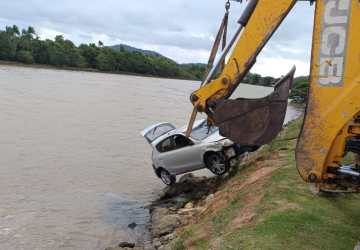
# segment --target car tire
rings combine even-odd
[[[205,155],[205,164],[208,169],[214,174],[220,176],[221,176],[228,172],[229,168],[229,164],[226,161],[224,156],[220,153],[214,153],[216,152],[212,153],[209,153]]]
[[[176,183],[176,177],[172,175],[166,170],[165,169],[161,169],[159,176],[159,177],[163,182],[165,185],[170,186]]]

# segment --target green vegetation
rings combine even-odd
[[[355,194],[331,196],[317,196],[311,193],[308,186],[302,181],[296,169],[294,151],[296,143],[296,137],[300,130],[301,119],[290,124],[273,143],[263,148],[255,160],[245,166],[227,183],[220,189],[217,201],[228,200],[225,205],[218,208],[199,219],[197,223],[186,227],[180,237],[183,249],[269,249],[302,249],[306,250],[315,249],[353,249],[359,240],[360,232],[360,196]],[[256,181],[245,184],[250,179],[254,180],[261,170],[272,168],[268,175],[259,177]],[[202,242],[201,246],[194,245],[198,240]],[[240,218],[252,218],[248,220],[236,220]]]
[[[101,71],[119,73],[130,73],[155,76],[164,77],[199,80],[203,78],[205,66],[201,64],[193,65],[181,65],[165,57],[155,54],[150,53],[146,54],[136,51],[130,51],[121,47],[117,49],[109,47],[105,47],[101,41],[97,44],[82,44],[78,47],[71,41],[65,39],[62,35],[56,36],[54,40],[41,40],[36,34],[34,28],[30,27],[21,31],[15,26],[5,28],[5,30],[0,30],[0,60],[18,62],[26,64],[34,64],[49,65],[59,67],[69,67],[81,69],[91,69]]]
[[[294,80],[292,89],[289,97],[290,97],[294,102],[303,103],[307,101],[308,92],[309,88],[309,77],[307,76],[302,76],[300,77],[296,77]],[[262,77],[262,76],[258,74],[248,73],[246,77],[244,78],[243,82],[246,83],[254,85],[267,86],[273,86],[279,79],[274,78],[269,76],[265,77]]]
[[[307,77],[303,76],[305,77],[298,77],[294,79],[294,81],[291,93],[290,94],[290,99],[295,100],[293,101],[298,102],[302,103],[307,101],[308,92],[309,88],[309,79],[308,75]]]
[[[307,101],[308,92],[309,88],[309,77],[307,76],[303,76],[299,77],[295,77],[293,85],[289,98],[293,100],[294,102],[303,103]],[[262,76],[258,74],[248,73],[246,77],[244,78],[243,82],[248,84],[264,86],[273,86],[279,79],[274,78],[269,76],[266,77],[262,77]]]
[[[0,30],[0,60],[18,62],[26,64],[32,64],[49,65],[57,67],[67,67],[79,69],[88,69],[107,72],[120,73],[129,73],[154,76],[185,79],[203,80],[206,67],[206,64],[179,64],[172,60],[152,51],[142,50],[125,45],[119,45],[107,47],[100,41],[96,44],[93,43],[77,46],[71,41],[66,39],[60,35],[56,36],[53,40],[48,39],[42,40],[38,37],[34,28],[31,27],[21,30],[15,25],[11,27],[7,26],[4,30]],[[294,86],[290,97],[295,100],[301,102],[305,101],[309,84],[307,77],[300,77],[295,79]],[[244,83],[255,85],[268,86],[272,86],[278,79],[269,76],[263,77],[258,74],[248,73],[243,80]]]
[[[268,86],[272,86],[276,83],[278,79],[268,76],[262,77],[260,74],[252,73],[249,72],[245,77],[242,82],[245,83],[253,85]]]
[[[289,97],[295,102],[302,103],[303,103],[307,101],[308,92],[309,88],[309,77],[307,76],[302,76],[300,77],[296,77],[294,80],[292,89]],[[273,86],[279,79],[274,78],[269,76],[266,77],[262,77],[262,76],[258,74],[248,73],[246,77],[244,78],[243,82],[248,84],[264,86]]]

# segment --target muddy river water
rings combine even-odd
[[[188,100],[189,93],[198,87],[199,83],[190,81],[173,80],[120,75],[0,66],[0,249],[102,249],[107,246],[115,244],[122,240],[146,238],[145,230],[148,214],[144,206],[154,199],[163,186],[153,173],[150,160],[151,149],[139,134],[144,127],[159,121],[169,121],[179,126],[185,123],[192,108]],[[243,96],[260,97],[270,92],[267,88],[242,85],[238,92]],[[290,106],[287,117],[288,121],[300,112]],[[128,229],[127,225],[135,221],[138,225],[134,230]]]

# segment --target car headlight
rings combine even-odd
[[[229,147],[233,145],[234,144],[231,140],[227,139],[225,139],[218,142],[220,143],[225,147]]]
[[[226,158],[231,158],[235,156],[236,156],[236,152],[234,148],[230,148],[225,150],[225,155],[228,157]]]

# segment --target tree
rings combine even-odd
[[[96,47],[96,45],[95,44],[91,44],[87,45],[85,44],[83,44],[79,46],[80,54],[84,57],[86,65],[91,68],[94,68],[95,70],[97,63],[97,59],[96,59],[100,52],[100,48]]]
[[[266,86],[272,86],[274,84],[275,80],[275,78],[268,76],[264,77],[261,77],[260,81],[261,85]]]
[[[114,65],[115,61],[114,57],[110,54],[103,52],[101,52],[96,58],[97,65],[96,68],[102,71],[113,71],[114,69]]]
[[[36,35],[35,29],[31,26],[29,26],[27,30],[27,34]]]
[[[17,48],[19,41],[19,34],[20,36],[19,28],[15,25],[11,26],[13,27],[7,26],[5,27],[5,31],[0,31],[0,60],[16,60],[16,54]]]
[[[20,34],[19,28],[15,25],[11,26],[13,27],[7,26],[6,25],[5,32],[11,36],[19,36]]]
[[[26,29],[22,29],[22,32],[21,33],[22,37],[26,37],[28,39],[33,39],[33,36],[36,35],[35,31],[33,27],[30,26]]]
[[[34,63],[34,61],[32,53],[29,51],[23,50],[19,50],[21,51],[18,51],[16,55],[16,59],[20,62],[28,64],[30,64]]]
[[[309,77],[298,77],[294,79],[294,81],[293,86],[290,95],[290,99],[292,99],[296,101],[297,102],[304,102],[307,100],[309,88]]]
[[[258,85],[260,84],[261,76],[262,75],[256,74],[250,74],[249,77],[249,84]]]
[[[34,27],[33,29],[30,25],[27,30],[25,29],[23,29],[17,45],[17,51],[22,51],[20,50],[29,51],[31,54],[32,48],[32,42],[34,38],[35,32]]]
[[[204,77],[205,65],[195,64],[181,65],[172,60],[155,53],[153,54],[145,53],[140,50],[129,51],[126,47],[120,45],[120,49],[114,49],[104,46],[103,41],[98,41],[98,47],[95,43],[87,44],[82,44],[78,47],[71,41],[66,39],[61,35],[56,36],[53,41],[49,39],[41,40],[36,34],[35,29],[31,26],[20,31],[16,25],[11,26],[6,26],[4,30],[0,30],[0,60],[11,60],[29,64],[34,63],[57,66],[78,67],[86,67],[96,69],[101,71],[120,72],[127,72],[167,77],[171,77],[201,80]]]
[[[48,39],[44,41],[42,41],[38,38],[36,38],[32,43],[32,50],[34,61],[35,63],[42,64],[50,64],[49,53],[49,49],[51,45],[53,42],[52,41]]]

